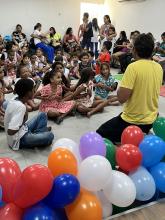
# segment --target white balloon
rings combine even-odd
[[[136,189],[135,185],[131,179],[130,177],[123,173],[118,171],[112,171],[112,178],[108,182],[104,188],[103,191],[107,199],[113,204],[120,207],[126,207],[132,204],[134,201],[136,197]],[[108,183],[111,182],[110,184]]]
[[[102,206],[103,214],[103,218],[106,218],[111,216],[113,211],[113,207],[111,203],[108,201],[103,192],[104,191],[100,191],[95,193],[99,200]]]
[[[81,158],[80,156],[78,144],[72,140],[67,138],[62,138],[60,139],[59,139],[54,143],[52,147],[52,151],[53,151],[59,148],[63,148],[68,150],[72,152],[76,158],[79,164],[81,162]]]
[[[110,177],[111,178],[112,169],[110,164],[108,160],[102,156],[98,155],[94,155],[94,156],[89,157],[82,161],[79,168],[78,178],[81,186],[90,191],[98,191],[102,189],[106,184],[106,183]]]

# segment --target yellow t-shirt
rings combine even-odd
[[[52,40],[60,41],[61,39],[61,34],[57,33],[52,37],[49,36],[51,35],[46,36],[50,39],[54,39]]]
[[[157,117],[158,109],[158,100],[160,92],[160,88],[162,84],[163,72],[162,67],[157,63],[153,61],[149,60],[146,60],[142,59],[144,60],[139,60],[129,65],[125,73],[121,82],[121,87],[127,88],[132,90],[132,94],[128,101],[126,102],[124,106],[124,110],[121,116],[124,121],[135,124],[152,124],[156,118]]]

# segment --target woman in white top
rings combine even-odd
[[[95,53],[95,59],[97,59],[98,55],[98,44],[100,28],[99,29],[97,18],[93,18],[92,22],[92,26],[93,36],[91,39],[94,55]]]
[[[31,36],[33,39],[34,37],[34,43],[36,47],[37,48],[41,48],[47,56],[48,61],[49,63],[53,63],[54,57],[54,48],[50,46],[45,43],[46,41],[46,34],[41,33],[41,31],[42,25],[39,23],[37,23],[34,27],[34,31],[32,35]]]

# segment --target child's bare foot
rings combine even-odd
[[[89,119],[92,115],[92,113],[90,112],[89,113],[88,111],[87,116]]]

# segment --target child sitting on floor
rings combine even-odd
[[[81,78],[77,84],[75,88],[75,93],[74,91],[73,97],[75,100],[77,104],[77,110],[82,114],[87,115],[87,117],[89,117],[94,114],[98,112],[102,112],[104,108],[107,104],[107,101],[101,100],[94,100],[93,93],[93,84],[92,79],[93,81],[94,74],[93,70],[90,68],[86,68],[82,70],[82,74]]]
[[[20,65],[19,70],[19,78],[17,78],[15,82],[17,83],[20,79],[29,79],[33,81],[34,85],[34,91],[37,91],[38,87],[38,84],[36,84],[32,77],[32,76],[27,66],[25,65]],[[34,99],[29,99],[27,102],[26,104],[25,102],[28,112],[35,111],[39,109],[39,104],[36,104],[34,101]]]
[[[80,60],[81,62],[79,64],[79,71],[80,77],[82,74],[82,70],[86,68],[92,68],[92,65],[89,59],[89,54],[86,52],[82,52],[80,55]]]
[[[110,52],[109,52],[112,46],[112,43],[109,41],[105,41],[103,44],[102,51],[99,55],[98,59],[96,61],[96,74],[100,74],[100,69],[101,63],[106,62],[109,64],[110,64],[111,56],[110,57]]]
[[[8,94],[13,92],[13,90],[11,86],[12,85],[6,85],[5,81],[4,80],[4,71],[2,67],[0,67],[0,127],[3,128],[4,128],[4,118],[5,110],[7,106],[8,102],[5,99],[5,94]]]
[[[72,54],[71,57],[70,67],[69,76],[70,79],[79,79],[80,78],[79,71],[79,59],[77,53],[76,52]]]
[[[100,74],[95,76],[95,81],[94,79],[95,85],[95,99],[98,100],[102,99],[105,100],[109,99],[109,104],[113,102],[114,102],[118,101],[117,96],[110,96],[109,93],[115,91],[117,89],[118,83],[114,81],[116,80],[114,78],[110,73],[110,65],[107,63],[102,63],[100,69]]]
[[[29,99],[32,99],[34,95],[33,88],[34,90],[34,84],[32,80],[28,79],[21,79],[16,83],[15,88],[15,92],[18,96],[19,97],[14,100],[10,101],[5,112],[4,122],[6,135],[7,135],[7,140],[9,147],[13,149],[14,150],[19,150],[19,148],[30,148],[48,146],[53,142],[54,136],[52,132],[49,131],[52,129],[47,127],[47,115],[44,113],[40,113],[36,116],[30,120],[28,122],[28,114],[25,103],[27,103]]]
[[[35,97],[40,99],[42,100],[40,105],[39,110],[43,112],[46,112],[49,118],[53,118],[57,124],[60,124],[66,116],[70,114],[75,108],[75,102],[73,101],[65,101],[63,100],[62,91],[63,93],[62,84],[62,75],[60,71],[57,71],[53,70],[47,73],[46,73],[43,79],[43,83],[44,87],[39,91],[36,93]]]
[[[8,53],[8,57],[5,61],[5,68],[7,75],[9,83],[13,83],[16,78],[17,64],[18,64],[16,60],[15,59],[15,55],[14,51],[10,50]]]

